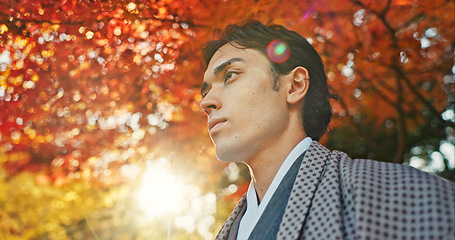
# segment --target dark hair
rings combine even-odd
[[[266,26],[255,20],[249,20],[240,25],[229,25],[224,31],[217,29],[213,32],[218,35],[218,40],[214,40],[205,44],[202,51],[202,59],[207,67],[212,57],[219,48],[228,43],[236,47],[260,50],[267,58],[267,46],[274,40],[280,40],[285,42],[290,48],[290,56],[285,62],[281,63],[270,61],[272,66],[271,69],[274,80],[274,89],[279,90],[279,76],[287,74],[295,68],[301,66],[308,70],[310,78],[310,85],[304,101],[301,113],[303,118],[303,126],[305,131],[308,136],[315,140],[319,140],[321,136],[325,133],[332,116],[332,112],[330,104],[330,98],[336,98],[328,91],[327,81],[322,61],[319,55],[307,40],[296,32],[288,30],[280,25],[274,25]]]

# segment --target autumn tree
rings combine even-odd
[[[186,225],[172,226],[165,222],[152,225],[165,231],[146,232],[146,226],[131,222],[131,215],[137,215],[139,210],[125,207],[137,195],[130,195],[144,172],[161,159],[165,159],[177,175],[183,176],[201,191],[193,202],[210,201],[212,192],[216,193],[219,208],[214,223],[210,217],[212,212],[193,220],[213,233],[229,213],[232,205],[244,191],[248,173],[244,167],[224,164],[215,159],[212,146],[205,130],[205,118],[199,109],[202,70],[199,55],[200,44],[212,38],[213,29],[255,18],[267,24],[277,23],[300,33],[310,41],[323,58],[331,91],[340,98],[333,102],[334,119],[323,141],[331,148],[343,150],[354,156],[408,164],[417,159],[428,165],[441,160],[444,165],[434,170],[442,171],[444,176],[454,179],[454,77],[455,7],[452,1],[415,1],[411,0],[363,1],[352,0],[294,1],[251,0],[207,1],[203,0],[145,1],[136,0],[88,1],[16,1],[0,0],[0,165],[1,188],[6,195],[0,198],[0,230],[12,238],[82,238],[89,236],[136,238],[165,236],[186,239],[186,233],[201,237],[207,236]],[[41,218],[48,210],[57,217]],[[40,220],[48,227],[38,227]],[[19,188],[22,183],[29,188]],[[27,193],[30,187],[35,193]],[[47,201],[54,203],[45,207]]]

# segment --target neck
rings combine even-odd
[[[258,199],[258,202],[261,202],[268,189],[281,166],[286,158],[298,143],[306,137],[306,135],[303,131],[299,134],[295,134],[295,130],[291,137],[284,138],[280,141],[276,141],[274,145],[262,152],[263,153],[259,156],[247,162],[250,172],[251,178],[255,187]]]

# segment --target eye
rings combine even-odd
[[[226,82],[230,80],[232,78],[237,74],[238,74],[237,72],[227,71],[224,76],[224,82]]]

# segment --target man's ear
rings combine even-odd
[[[305,97],[306,94],[308,90],[310,82],[309,81],[309,74],[306,68],[299,66],[298,66],[289,73],[287,74],[289,78],[291,85],[287,94],[287,102],[290,104],[294,104],[298,102]]]

